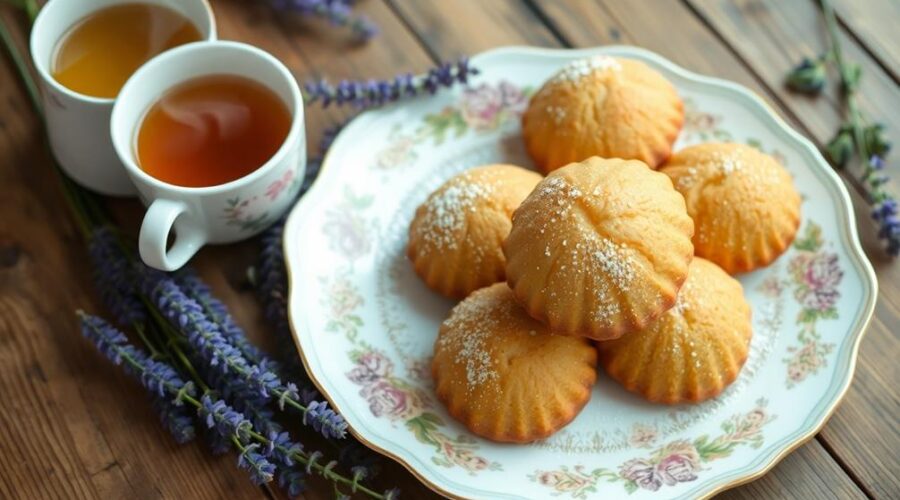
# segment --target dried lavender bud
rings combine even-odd
[[[866,151],[875,156],[882,158],[890,151],[891,145],[884,132],[884,125],[879,123],[866,127],[863,131],[863,136],[865,143],[865,147]]]
[[[788,75],[786,81],[787,86],[792,90],[803,93],[814,95],[819,93],[824,87],[826,79],[826,75],[825,66],[823,58],[814,59],[804,58],[802,62],[791,71]]]
[[[837,167],[844,167],[853,155],[855,147],[851,129],[842,128],[828,143],[825,147],[825,153],[831,163]]]

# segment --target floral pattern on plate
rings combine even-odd
[[[529,479],[554,490],[553,496],[568,494],[573,498],[586,499],[589,493],[596,493],[598,482],[621,483],[627,493],[633,493],[639,489],[656,491],[665,486],[672,486],[678,483],[695,481],[703,471],[703,464],[730,456],[736,447],[745,445],[758,449],[764,442],[762,428],[776,417],[767,412],[767,400],[760,398],[752,410],[742,415],[735,415],[721,424],[723,433],[713,438],[705,434],[692,440],[678,439],[658,448],[648,456],[641,458],[633,458],[621,464],[616,472],[602,467],[588,471],[584,465],[563,466],[555,470],[538,470],[529,475]]]
[[[477,57],[472,62],[484,71],[467,88],[365,113],[344,128],[329,154],[321,177],[291,215],[285,231],[285,252],[291,276],[290,319],[311,376],[363,442],[401,461],[429,486],[446,495],[472,498],[562,496],[574,498],[629,497],[634,498],[700,498],[768,469],[785,450],[814,434],[847,388],[861,331],[875,305],[874,276],[855,240],[849,199],[842,185],[812,145],[787,128],[758,98],[734,85],[695,76],[650,53],[632,48],[615,47],[577,51],[512,48]],[[416,208],[442,181],[477,164],[504,162],[530,165],[520,138],[520,117],[531,91],[568,60],[599,53],[638,58],[654,66],[672,81],[686,102],[685,127],[674,149],[704,141],[729,140],[752,145],[778,158],[790,172],[803,196],[803,222],[795,243],[771,266],[738,276],[753,310],[753,336],[749,357],[736,382],[718,397],[698,405],[662,406],[645,402],[604,377],[599,377],[590,402],[574,421],[550,438],[527,445],[502,445],[476,437],[453,419],[434,396],[429,367],[437,330],[454,303],[429,291],[411,268],[405,255],[406,233]]]
[[[487,132],[496,130],[510,123],[518,121],[524,111],[532,91],[529,87],[521,88],[505,79],[495,84],[484,83],[464,90],[455,104],[443,108],[440,112],[425,115],[421,123],[411,129],[398,124],[392,130],[391,137],[385,148],[376,154],[376,163],[379,167],[387,169],[404,165],[416,159],[419,154],[419,146],[430,139],[434,145],[442,145],[449,137],[458,139],[470,130],[476,132]]]
[[[462,433],[454,437],[445,432],[446,423],[443,417],[433,411],[434,400],[416,384],[395,374],[394,364],[388,357],[358,337],[359,329],[365,325],[355,310],[364,305],[363,297],[346,277],[340,277],[330,284],[323,283],[329,291],[324,305],[331,319],[326,327],[326,331],[341,333],[349,340],[353,348],[348,354],[353,368],[346,373],[347,378],[360,387],[359,394],[366,402],[373,417],[401,423],[412,432],[418,441],[434,447],[433,463],[445,467],[459,467],[473,474],[483,470],[503,470],[499,463],[490,461],[477,454],[479,446],[473,437]]]

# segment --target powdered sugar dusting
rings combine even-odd
[[[576,82],[593,73],[599,71],[620,71],[622,68],[618,61],[611,57],[602,55],[598,55],[590,58],[581,59],[573,61],[562,68],[553,78],[554,82],[565,81]]]
[[[472,181],[468,175],[463,174],[461,179],[452,181],[450,185],[434,194],[426,201],[424,217],[421,222],[420,228],[424,240],[437,249],[456,249],[458,245],[458,233],[464,229],[468,215],[475,212],[479,207],[480,202],[491,198],[495,192],[495,186],[490,183]]]
[[[450,347],[450,343],[458,343],[454,363],[465,366],[467,389],[470,391],[477,386],[498,378],[493,358],[488,350],[486,342],[509,316],[509,305],[491,294],[481,294],[467,299],[454,308],[450,317],[445,324],[448,334],[440,336],[439,342],[442,347]]]
[[[562,176],[547,178],[540,186],[538,194],[545,199],[548,215],[539,231],[553,234],[562,229],[567,237],[557,238],[558,246],[552,250],[548,244],[543,251],[544,258],[555,264],[558,271],[594,277],[595,306],[591,313],[595,321],[610,322],[620,314],[620,295],[630,290],[638,277],[638,265],[635,259],[635,250],[624,243],[616,242],[592,230],[579,231],[576,238],[570,238],[568,231],[580,223],[572,220],[570,225],[563,222],[576,215],[573,208],[578,200],[586,196],[579,188],[571,184]],[[606,196],[598,187],[587,196]],[[556,290],[564,294],[579,293],[575,288]],[[621,204],[627,203],[607,197],[605,202]],[[556,292],[551,292],[549,297],[556,297]]]

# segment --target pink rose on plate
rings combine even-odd
[[[805,308],[823,312],[833,308],[840,295],[837,287],[842,279],[843,273],[838,264],[838,258],[836,254],[821,252],[823,253],[804,253],[797,256],[790,262],[790,272],[799,286],[795,292],[795,296]]]
[[[399,388],[384,380],[380,380],[366,387],[361,391],[361,395],[368,401],[370,410],[374,416],[379,417],[386,416],[393,420],[397,419],[406,420],[415,416],[420,412],[420,405],[416,396],[411,393]]]
[[[686,482],[695,480],[697,477],[695,473],[697,469],[696,465],[684,455],[674,454],[663,459],[660,463],[657,468],[664,482],[668,485],[673,485],[677,482]]]
[[[559,471],[544,471],[537,475],[537,480],[540,484],[554,488],[555,488],[566,478],[565,474]]]
[[[661,486],[664,481],[653,464],[646,460],[640,459],[632,459],[621,465],[619,473],[621,477],[627,480],[633,481],[640,487],[652,491],[657,491]]]
[[[361,385],[367,385],[390,375],[393,370],[393,365],[389,359],[377,352],[373,351],[369,351],[360,356],[356,362],[357,366],[348,373],[348,378],[355,383]]]
[[[471,472],[487,469],[490,464],[487,460],[474,454],[470,450],[463,448],[457,448],[446,441],[443,445],[443,450],[445,455],[450,461]]]
[[[352,260],[363,256],[369,251],[370,245],[366,230],[366,221],[348,207],[341,209],[331,210],[326,213],[326,223],[323,227],[323,232],[328,236],[331,248]]]
[[[463,119],[472,129],[480,131],[496,129],[505,119],[509,113],[522,113],[527,102],[525,95],[515,86],[509,82],[503,81],[496,85],[483,84],[473,88],[466,89],[463,93],[460,104],[460,111]]]
[[[679,482],[687,482],[697,479],[696,471],[699,470],[700,462],[700,458],[694,446],[685,441],[678,441],[667,446],[666,450],[669,454],[660,461],[656,468],[659,475],[665,484],[669,485],[673,485]]]

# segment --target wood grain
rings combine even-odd
[[[881,67],[893,77],[894,81],[900,83],[900,46],[896,42],[896,36],[885,35],[894,32],[900,19],[900,2],[892,0],[837,0],[833,2],[840,21],[846,26],[847,30],[872,57],[880,63]]]
[[[5,57],[0,62],[0,170],[0,244],[0,391],[5,397],[0,412],[0,498],[245,498],[284,497],[278,490],[254,488],[234,465],[235,456],[211,458],[202,445],[177,446],[158,424],[139,387],[106,362],[79,336],[71,310],[101,311],[92,293],[83,246],[49,174],[50,161],[40,141],[41,130]],[[450,59],[500,45],[585,46],[603,43],[634,43],[652,49],[695,71],[731,78],[756,90],[798,128],[821,144],[832,133],[840,110],[832,93],[822,105],[784,91],[779,83],[784,67],[805,50],[821,50],[821,31],[804,0],[781,6],[763,0],[739,1],[736,7],[713,1],[668,2],[651,10],[636,2],[469,0],[438,2],[363,0],[355,5],[378,24],[383,32],[371,43],[359,45],[340,30],[274,12],[263,5],[237,0],[213,0],[221,37],[254,43],[283,60],[301,82],[314,77],[388,77],[399,71],[421,71],[438,59]],[[801,447],[761,479],[722,495],[743,498],[825,498],[898,497],[900,486],[892,471],[900,470],[896,418],[900,405],[896,382],[900,374],[891,354],[898,352],[900,341],[892,332],[900,320],[900,268],[883,258],[860,196],[853,195],[864,243],[881,276],[883,290],[877,313],[863,346],[856,380],[844,403],[819,438]],[[848,0],[840,0],[838,10],[853,46],[847,56],[862,59],[866,73],[866,108],[898,130],[896,76],[883,70],[897,53],[882,19],[872,19],[868,4],[860,11]],[[246,278],[246,268],[255,262],[256,242],[203,249],[193,263],[255,341],[268,346],[271,338]],[[386,459],[384,471],[374,482],[380,489],[399,485],[406,498],[436,498],[400,466]],[[323,129],[347,119],[349,110],[310,108],[307,116],[308,140],[312,152]],[[129,227],[137,227],[143,209],[134,201],[114,200],[108,205]],[[331,498],[330,485],[313,478],[306,498]],[[3,7],[0,15],[23,27],[24,19]],[[786,43],[793,49],[789,54],[772,54]],[[799,30],[783,17],[798,16]],[[751,15],[749,23],[729,16]]]

